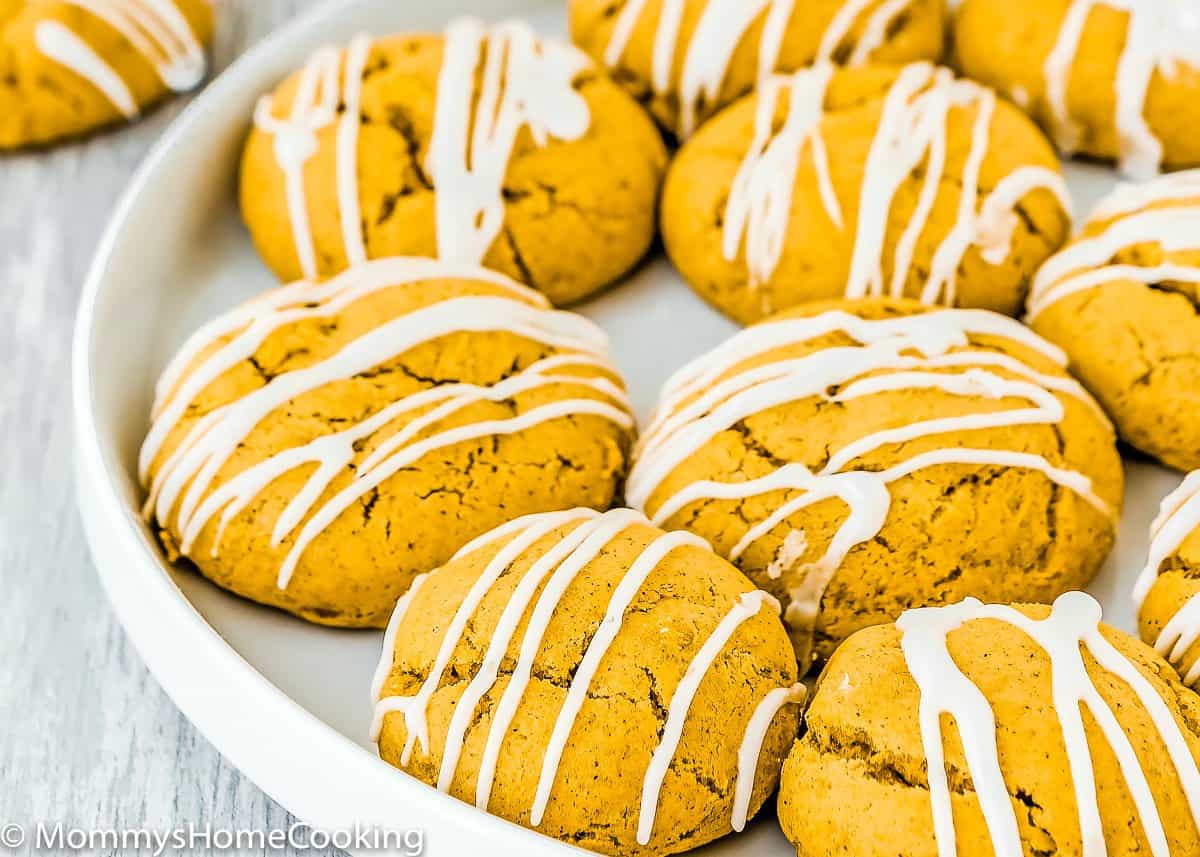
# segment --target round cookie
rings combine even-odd
[[[877,299],[808,305],[748,328],[678,372],[666,385],[655,415],[638,443],[625,497],[658,525],[694,531],[780,601],[802,666],[828,657],[839,642],[865,626],[893,620],[909,607],[955,602],[971,594],[996,600],[1047,601],[1090,580],[1112,547],[1124,479],[1111,427],[1093,399],[1063,370],[1063,354],[1013,319],[982,310],[931,309],[911,301]]]
[[[1029,300],[1028,320],[1035,330],[1067,351],[1073,373],[1092,391],[1114,420],[1123,441],[1181,471],[1200,468],[1200,256],[1200,174],[1199,170],[1160,177],[1148,184],[1123,186],[1099,205],[1077,237],[1038,272]]]
[[[663,533],[632,510],[577,510],[524,517],[474,541],[444,566],[417,580],[390,622],[373,687],[375,736],[383,759],[447,793],[516,823],[593,851],[615,855],[665,855],[693,849],[742,827],[774,791],[782,759],[796,736],[803,690],[776,603],[690,533]]]
[[[85,134],[114,123],[135,120],[143,110],[173,93],[188,91],[201,83],[208,67],[204,49],[213,36],[213,6],[211,0],[0,0],[0,150],[42,145]]]
[[[550,309],[543,296],[492,271],[422,259],[394,258],[360,265],[323,284],[298,283],[268,292],[205,325],[184,344],[159,380],[150,430],[141,450],[138,472],[149,493],[145,511],[172,556],[182,555],[218,585],[320,624],[380,628],[415,575],[437,566],[473,537],[517,516],[579,505],[608,508],[623,477],[633,426],[621,380],[607,359],[605,334],[583,317]]]
[[[973,599],[949,607],[914,610],[895,623],[857,633],[834,655],[821,678],[805,718],[808,729],[790,753],[781,778],[778,812],[783,830],[803,857],[934,857],[940,854],[1073,855],[1104,853],[1113,857],[1200,853],[1200,735],[1200,701],[1146,645],[1101,623],[1101,607],[1089,595],[1066,593],[1052,607],[985,605]]]
[[[1160,170],[1200,165],[1200,143],[1194,131],[1200,123],[1200,12],[1193,3],[1156,0],[964,0],[954,29],[958,65],[964,74],[1003,91],[1047,128],[1063,152],[1116,161],[1124,172],[1138,178],[1147,178]]]
[[[573,46],[538,38],[524,22],[503,22],[486,29],[474,18],[452,22],[444,35],[404,35],[375,39],[360,35],[343,51],[323,48],[273,93],[260,100],[242,158],[240,196],[243,217],[266,264],[283,280],[323,278],[366,259],[400,255],[426,256],[498,270],[545,293],[556,305],[574,302],[621,277],[644,256],[655,234],[655,211],[667,154],[656,128],[639,106]]]
[[[1187,476],[1179,488],[1163,500],[1159,514],[1152,526],[1148,561],[1135,586],[1134,599],[1141,638],[1177,668],[1187,685],[1195,687],[1200,680],[1200,470]]]
[[[744,324],[808,301],[843,297],[890,296],[1018,314],[1036,268],[1068,239],[1070,203],[1053,149],[1030,120],[989,90],[928,63],[903,67],[873,66],[844,70],[826,64],[772,80],[710,121],[680,151],[670,168],[664,191],[661,226],[667,252],[691,288],[718,309]]]
[[[856,65],[869,61],[896,63],[941,58],[944,44],[945,11],[941,0],[766,0],[758,3],[733,0],[569,0],[569,23],[573,41],[610,70],[616,80],[645,105],[667,132],[683,140],[720,109],[749,92],[773,72],[792,72],[813,64],[828,61]]]

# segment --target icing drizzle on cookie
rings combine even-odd
[[[489,28],[474,18],[452,21],[446,32],[445,54],[439,78],[435,124],[426,166],[436,188],[436,227],[439,258],[462,263],[480,264],[503,226],[505,211],[502,189],[507,168],[520,132],[526,130],[540,147],[550,140],[576,141],[587,133],[591,119],[587,103],[573,83],[591,62],[573,46],[540,40],[524,21],[504,21]]]
[[[928,276],[919,297],[924,303],[955,303],[958,269],[971,246],[978,247],[985,262],[997,266],[1007,259],[1018,220],[1014,209],[1027,194],[1041,188],[1053,194],[1067,213],[1071,207],[1062,175],[1046,167],[1027,166],[1010,172],[981,201],[980,172],[990,148],[990,131],[997,98],[991,91],[928,63],[913,63],[902,70],[884,98],[881,119],[868,154],[858,205],[851,267],[845,291],[847,297],[903,295],[913,269],[916,246],[928,222],[945,177],[950,115],[953,110],[974,110],[971,143],[962,169],[957,218],[935,251]],[[790,220],[792,196],[804,148],[811,145],[811,161],[826,214],[839,231],[844,223],[820,129],[833,66],[823,63],[787,77],[772,77],[759,87],[754,138],[733,182],[724,218],[723,255],[729,261],[736,261],[745,237],[745,255],[752,288],[768,282],[782,257]],[[884,276],[886,241],[891,212],[899,191],[923,163],[925,167],[916,210],[894,250],[891,281]],[[786,120],[777,132],[773,127],[783,91],[791,93]]]
[[[1114,261],[1124,252],[1140,244],[1156,244],[1165,253],[1200,250],[1200,169],[1161,176],[1150,182],[1121,186],[1098,205],[1091,217],[1091,223],[1104,223],[1098,234],[1077,238],[1045,263],[1035,278],[1029,299],[1027,320],[1032,322],[1048,309],[1068,297],[1095,289],[1117,281],[1130,280],[1148,285],[1163,282],[1175,282],[1200,285],[1200,267],[1167,261],[1152,266]]]
[[[276,479],[299,468],[316,467],[276,520],[270,543],[275,549],[292,540],[279,570],[278,586],[285,589],[307,547],[337,518],[392,475],[433,452],[466,441],[518,433],[545,422],[570,416],[593,415],[629,429],[633,424],[627,400],[606,357],[607,338],[595,325],[578,315],[551,310],[542,296],[500,275],[477,268],[423,259],[391,258],[355,267],[323,284],[299,283],[271,292],[205,326],[186,343],[159,382],[152,426],[139,455],[139,476],[150,488],[145,512],[164,524],[173,522],[180,536],[179,552],[188,556],[208,525],[217,524],[210,553],[218,554],[224,528]],[[223,480],[217,477],[232,455],[262,420],[302,395],[325,385],[354,378],[440,336],[471,331],[505,331],[542,343],[558,351],[489,386],[451,382],[429,387],[393,402],[336,431],[282,450]],[[320,362],[270,377],[267,383],[199,418],[150,479],[150,471],[168,438],[203,391],[230,370],[251,359],[268,336],[288,326],[311,320],[333,319],[348,306],[376,292],[446,277],[479,281],[480,293],[450,298],[397,316],[369,330]],[[461,423],[458,413],[478,402],[500,402],[538,388],[561,388],[560,397],[503,419]],[[352,466],[352,479],[331,494],[330,489]],[[397,429],[372,447],[371,439],[386,429]]]
[[[1041,373],[1013,356],[971,345],[972,336],[1002,337],[1039,353],[1065,367],[1064,353],[1014,320],[981,310],[937,310],[915,315],[869,321],[842,311],[763,323],[744,330],[713,351],[683,368],[666,383],[660,404],[639,443],[625,491],[629,505],[646,511],[659,526],[693,503],[708,500],[738,501],[786,490],[790,494],[768,517],[748,523],[746,533],[727,555],[734,562],[753,544],[807,507],[827,498],[839,498],[848,508],[848,515],[820,557],[801,564],[796,556],[788,569],[772,565],[775,574],[788,576],[786,622],[803,635],[811,635],[825,589],[851,550],[880,533],[891,507],[889,485],[925,468],[942,465],[1028,469],[1073,492],[1111,521],[1116,514],[1084,474],[1057,466],[1041,455],[1015,450],[950,446],[915,453],[883,471],[864,471],[855,462],[881,448],[954,432],[987,430],[1023,425],[1056,425],[1064,419],[1066,399],[1083,405],[1112,430],[1095,401],[1070,377]],[[837,404],[892,391],[934,389],[987,406],[978,412],[932,419],[874,432],[831,452],[823,468],[814,472],[801,463],[784,463],[763,477],[734,482],[696,480],[650,502],[673,472],[718,435],[769,409],[813,397]],[[837,332],[852,338],[854,345],[824,348],[801,357],[760,358]],[[994,403],[1005,399],[1022,405],[995,411]],[[800,540],[805,552],[819,547]]]
[[[1043,66],[1053,133],[1057,144],[1064,152],[1071,153],[1079,149],[1080,131],[1071,118],[1067,101],[1069,81],[1080,49],[1086,25],[1093,10],[1102,7],[1127,13],[1128,21],[1125,44],[1118,60],[1114,91],[1116,100],[1115,123],[1121,149],[1120,164],[1122,170],[1135,178],[1147,178],[1158,172],[1163,158],[1163,145],[1144,118],[1149,85],[1156,73],[1170,80],[1177,74],[1179,63],[1200,70],[1200,12],[1192,3],[1155,0],[1072,0],[1054,45]]]
[[[1188,475],[1179,487],[1162,501],[1159,514],[1152,524],[1148,560],[1135,585],[1133,595],[1135,607],[1140,611],[1164,563],[1179,551],[1185,540],[1200,527],[1200,470]],[[1164,626],[1155,642],[1157,652],[1180,670],[1185,666],[1187,653],[1200,638],[1200,593],[1186,600]],[[1195,686],[1200,680],[1200,658],[1182,675],[1186,685]]]
[[[294,246],[303,276],[310,281],[318,278],[318,269],[305,183],[305,167],[319,150],[321,133],[336,123],[335,152],[336,196],[341,227],[343,248],[348,265],[360,264],[366,260],[358,185],[358,137],[360,124],[362,83],[372,43],[368,35],[354,37],[345,53],[327,45],[313,53],[298,74],[290,109],[285,117],[277,115],[274,95],[268,93],[259,99],[254,114],[255,127],[273,138],[273,153],[284,178],[288,215]]]
[[[573,46],[540,40],[526,23],[508,20],[488,27],[472,17],[454,20],[446,30],[442,65],[439,72],[434,126],[424,166],[435,188],[435,214],[438,258],[458,264],[479,265],[503,227],[505,212],[503,188],[508,165],[521,133],[527,132],[537,146],[545,146],[550,140],[575,141],[588,132],[592,118],[586,101],[573,84],[591,61]],[[288,215],[301,272],[306,279],[315,280],[320,274],[305,185],[305,167],[319,153],[322,132],[336,124],[335,149],[336,190],[343,251],[348,265],[361,264],[366,258],[358,180],[362,88],[372,43],[369,36],[359,35],[343,53],[329,46],[316,50],[300,71],[288,115],[278,116],[272,94],[262,96],[255,111],[255,127],[274,138],[274,156],[284,178]]]
[[[680,114],[678,134],[684,139],[694,133],[701,108],[718,100],[733,54],[756,20],[764,21],[758,46],[758,80],[761,85],[776,69],[796,0],[701,0],[704,5],[687,45],[678,78]],[[815,62],[833,61],[846,42],[855,23],[876,3],[847,59],[851,65],[862,64],[887,38],[887,27],[913,0],[846,0],[824,31]],[[654,40],[652,82],[654,93],[661,96],[670,91],[687,0],[662,0]],[[627,0],[618,16],[603,58],[609,67],[618,66],[647,7],[647,0]]]
[[[207,67],[205,52],[187,19],[171,0],[61,0],[98,19],[117,32],[149,63],[164,86],[175,93],[193,89],[203,80]],[[127,119],[135,119],[140,112],[136,99],[125,80],[108,59],[102,57],[90,42],[58,20],[49,19],[37,22],[34,31],[34,42],[41,53],[88,81]]]
[[[1107,853],[1097,791],[1095,764],[1082,713],[1085,708],[1114,755],[1154,857],[1168,857],[1172,853],[1146,770],[1142,766],[1113,706],[1105,700],[1090,673],[1085,650],[1098,669],[1117,678],[1133,691],[1160,738],[1175,769],[1195,822],[1200,826],[1200,775],[1182,731],[1163,699],[1136,666],[1107,640],[1101,628],[1101,606],[1089,595],[1073,591],[1058,598],[1046,619],[1036,620],[1009,606],[983,604],[974,598],[948,607],[909,610],[896,622],[907,667],[920,692],[919,720],[927,765],[932,813],[939,857],[956,857],[958,852],[941,725],[944,714],[952,718],[963,747],[969,775],[987,826],[993,850],[1000,857],[1020,857],[1024,852],[1016,818],[1000,762],[995,716],[984,692],[961,671],[949,649],[949,636],[967,623],[985,620],[1003,622],[1023,632],[1048,655],[1050,678],[1079,817],[1083,857],[1102,857]]]
[[[442,639],[430,671],[412,696],[383,696],[383,680],[393,670],[395,631],[409,607],[406,600],[397,605],[371,693],[376,701],[371,736],[377,741],[386,715],[397,712],[404,717],[407,736],[400,763],[406,767],[416,746],[429,753],[428,706],[473,615],[507,570],[538,542],[555,532],[558,540],[522,573],[504,607],[479,668],[455,704],[439,769],[437,788],[448,792],[454,780],[468,729],[481,702],[498,681],[502,660],[528,614],[508,683],[494,707],[476,783],[475,805],[488,809],[502,745],[531,680],[534,662],[543,646],[545,634],[570,585],[601,552],[632,526],[649,526],[644,516],[626,508],[602,514],[586,508],[520,518],[462,548],[453,559],[501,543],[455,612]],[[650,575],[670,553],[684,547],[709,548],[704,540],[687,532],[662,533],[644,547],[620,579],[572,677],[545,750],[530,810],[530,825],[540,826],[551,798],[563,752],[604,657],[622,629],[622,619]],[[778,604],[766,593],[756,589],[735,600],[717,626],[699,646],[671,698],[662,734],[645,772],[638,816],[637,842],[644,845],[651,839],[662,784],[673,760],[698,687],[742,625],[765,607],[778,610]],[[776,715],[785,705],[803,702],[804,686],[794,685],[765,693],[749,717],[740,746],[731,827],[740,831],[745,824],[763,742]]]

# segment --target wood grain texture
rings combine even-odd
[[[225,761],[174,707],[147,672],[110,611],[91,564],[76,511],[73,485],[69,374],[71,329],[80,288],[95,246],[118,197],[141,158],[187,101],[179,98],[135,125],[44,152],[0,157],[0,419],[3,472],[0,476],[0,824],[56,823],[82,828],[176,828],[192,824],[234,829],[285,829],[292,822],[287,813]],[[214,55],[216,71],[313,0],[217,0],[220,25]],[[12,853],[33,854],[32,840]]]

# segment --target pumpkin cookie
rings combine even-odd
[[[795,738],[803,689],[776,603],[690,533],[665,533],[631,510],[575,510],[524,517],[475,540],[444,566],[417,579],[391,618],[373,687],[375,736],[383,759],[439,789],[511,821],[590,850],[613,855],[663,855],[687,851],[742,827],[774,790],[783,756]]]
[[[953,606],[910,611],[893,624],[856,633],[833,657],[820,680],[805,718],[807,729],[785,762],[778,805],[781,826],[802,857],[935,857],[939,854],[1072,855],[1102,853],[1112,857],[1200,854],[1200,736],[1200,697],[1185,688],[1167,665],[1142,643],[1101,623],[1101,606],[1087,594],[1072,592],[1048,606],[985,605],[974,599]]]
[[[667,155],[657,131],[640,107],[573,46],[538,39],[525,23],[505,22],[487,28],[471,18],[452,22],[444,36],[404,35],[378,39],[358,36],[344,52],[326,47],[259,104],[242,159],[240,194],[243,217],[266,264],[282,279],[326,277],[365,259],[397,255],[426,256],[498,270],[544,292],[556,305],[574,302],[621,277],[645,254],[655,234],[654,214]]]
[[[1112,416],[1124,441],[1171,466],[1185,471],[1200,468],[1200,170],[1164,176],[1148,184],[1123,186],[1100,204],[1078,236],[1039,271],[1030,299],[1028,319],[1034,329],[1066,350],[1073,370]]]
[[[1005,92],[1050,132],[1063,152],[1118,161],[1123,171],[1137,178],[1148,178],[1160,169],[1200,165],[1200,140],[1194,131],[1200,124],[1200,8],[1186,0],[965,0],[958,15],[955,38],[959,65],[964,74]]]
[[[1019,313],[1035,269],[1067,239],[1070,221],[1068,196],[1053,150],[1033,123],[987,89],[924,62],[900,68],[875,66],[840,71],[827,64],[771,80],[713,119],[681,149],[669,171],[660,220],[667,252],[688,283],[719,310],[744,323],[807,301],[839,297],[906,296],[933,303],[990,309],[1012,315]]]
[[[744,95],[774,72],[792,72],[813,64],[828,61],[858,65],[870,60],[893,63],[940,58],[943,50],[945,13],[942,0],[767,0],[618,0],[569,0],[569,22],[573,41],[610,69],[615,79],[650,110],[662,127],[678,138],[685,138],[718,110]]]
[[[143,110],[173,93],[183,92],[198,86],[206,74],[205,46],[212,40],[213,12],[212,0],[0,0],[0,150],[42,145],[84,134],[115,123],[136,119]]]
[[[1187,684],[1194,687],[1200,682],[1200,470],[1186,477],[1182,485],[1162,502],[1160,512],[1152,526],[1148,561],[1135,587],[1134,599],[1139,615],[1139,628],[1142,639],[1153,646],[1178,669]]]
[[[639,442],[625,497],[658,525],[696,532],[781,602],[802,665],[827,657],[841,640],[864,626],[893,620],[908,607],[955,602],[971,593],[991,599],[1045,601],[1090,581],[1113,545],[1122,492],[1122,471],[1111,427],[1093,399],[1065,373],[1063,353],[1012,319],[987,311],[931,309],[912,301],[876,299],[808,305],[749,328],[679,371],[666,385],[654,417]]]
[[[622,478],[633,423],[620,379],[607,360],[605,334],[580,315],[550,310],[543,296],[491,271],[427,260],[395,258],[360,265],[323,284],[299,283],[269,292],[211,322],[188,340],[160,379],[150,432],[140,452],[139,475],[150,490],[146,508],[170,554],[187,556],[212,581],[245,597],[326,625],[381,627],[415,575],[441,564],[471,538],[517,515],[580,505],[607,508]]]

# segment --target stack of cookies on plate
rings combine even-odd
[[[232,592],[326,626],[387,629],[365,716],[386,762],[477,807],[586,849],[615,855],[682,853],[739,830],[766,805],[801,856],[1200,854],[1200,697],[1187,686],[1200,675],[1200,484],[1192,475],[1164,503],[1136,592],[1143,642],[1106,626],[1086,588],[1113,548],[1124,495],[1120,442],[1181,471],[1200,467],[1200,172],[1168,172],[1200,165],[1200,14],[1191,4],[1140,0],[870,0],[571,0],[571,44],[539,36],[524,22],[456,20],[441,34],[364,35],[320,50],[257,105],[241,162],[240,209],[264,264],[288,282],[211,321],[184,343],[160,380],[140,463],[148,516],[168,553]],[[569,308],[628,277],[659,238],[684,282],[745,329],[675,372],[640,432],[603,329]],[[1132,178],[1076,229],[1058,155],[1076,153],[1113,163]]]

